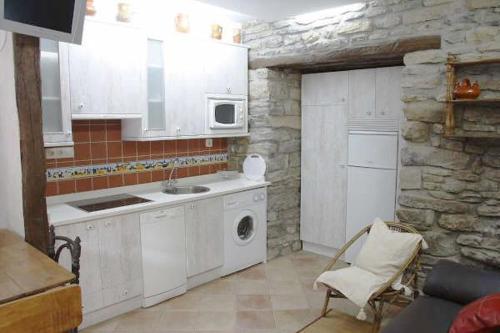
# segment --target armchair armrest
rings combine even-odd
[[[500,292],[500,272],[496,271],[488,271],[477,268],[470,267],[450,261],[442,260],[436,264],[426,280],[423,290],[425,294],[462,304],[467,304],[475,300],[490,294]]]

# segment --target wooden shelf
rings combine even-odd
[[[455,100],[447,101],[447,103],[460,104],[500,104],[500,99],[459,99]]]
[[[485,60],[470,61],[460,62],[453,60],[449,61],[448,64],[454,67],[461,67],[474,66],[481,65],[496,64],[500,64],[500,59],[483,59]]]
[[[474,61],[465,61],[463,62],[457,61],[456,57],[450,54],[446,66],[447,89],[445,107],[445,123],[444,125],[445,137],[452,138],[500,138],[500,134],[496,133],[480,132],[468,132],[460,129],[456,129],[455,118],[455,105],[461,105],[480,106],[500,104],[500,99],[453,99],[453,93],[456,81],[456,70],[461,67],[486,65],[493,64],[500,64],[500,58],[492,59],[486,59]]]

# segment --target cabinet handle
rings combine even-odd
[[[86,226],[86,229],[89,230],[94,230],[95,228],[95,226],[90,224]]]
[[[78,105],[78,109],[81,110],[85,108],[83,107],[85,107],[83,103],[81,103]]]
[[[169,214],[166,213],[162,214],[154,216],[155,219],[158,219],[168,217],[168,215]]]

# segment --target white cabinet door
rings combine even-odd
[[[345,243],[345,225],[347,174],[346,166],[347,158],[347,104],[334,104],[326,106],[303,106],[302,113],[302,140],[301,231],[301,240],[338,249]]]
[[[372,223],[375,218],[378,217],[386,221],[393,221],[395,212],[396,190],[396,184],[397,170],[389,170],[354,167],[349,167],[348,174],[347,209],[347,216],[346,237],[348,241],[363,228]],[[346,253],[346,260],[351,263],[356,257],[366,238],[365,236],[354,244]]]
[[[91,312],[103,307],[103,298],[100,262],[99,237],[98,223],[94,222],[81,223],[69,225],[59,226],[54,229],[57,236],[65,236],[72,239],[80,236],[81,242],[80,273],[80,285],[82,292],[83,313]],[[59,263],[70,271],[71,269],[71,259],[69,251],[64,250],[61,254]],[[58,241],[55,246],[62,244]]]
[[[223,198],[215,198],[211,199],[203,200],[185,205],[186,231],[187,261],[187,272],[189,277],[212,270],[223,265],[224,261],[224,233]]]
[[[186,284],[186,251],[184,211],[184,207],[177,207],[146,213],[141,215],[142,264],[144,275],[144,297],[146,298],[161,294],[178,288]]]
[[[374,168],[395,169],[397,168],[398,146],[398,132],[391,133],[357,132],[349,134],[349,153],[348,164],[351,166],[356,166]]]
[[[104,306],[115,304],[130,298],[141,295],[142,291],[142,275],[140,238],[139,215],[127,215],[114,217],[104,220],[98,221],[99,235],[100,261],[100,267],[103,291],[103,296]]]
[[[166,135],[171,137],[182,136],[193,136],[202,134],[204,132],[205,120],[205,105],[204,90],[205,86],[203,78],[204,65],[204,59],[207,56],[203,46],[191,39],[178,37],[166,41],[165,54],[165,96],[166,118],[167,127],[166,131]]]
[[[244,47],[209,41],[206,44],[205,49],[201,52],[204,56],[206,76],[206,93],[217,94],[223,94],[248,95],[248,49]]]
[[[401,100],[401,85],[402,67],[391,67],[387,68],[376,68],[376,109],[375,113],[377,118],[387,119],[389,120],[393,119],[398,120],[401,118],[403,104]]]
[[[375,117],[376,85],[376,69],[363,69],[361,70],[357,70],[349,71],[349,119],[372,119]]]
[[[137,114],[142,115],[147,105],[146,98],[147,39],[144,32],[139,29],[125,24],[96,22],[92,20],[86,20],[82,45],[69,45],[69,61],[71,100],[71,109],[73,114],[91,114],[95,115],[108,114]]]
[[[44,39],[40,39],[40,66],[43,124],[44,140],[45,146],[62,146],[73,145],[72,134],[69,83],[68,58],[68,49],[66,44]]]
[[[346,103],[348,95],[348,72],[334,72],[332,73],[310,74],[302,75],[302,105],[307,106],[337,104]]]

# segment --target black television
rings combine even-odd
[[[0,0],[0,29],[43,38],[72,43],[80,44],[82,39],[83,26],[85,15],[86,0]]]

